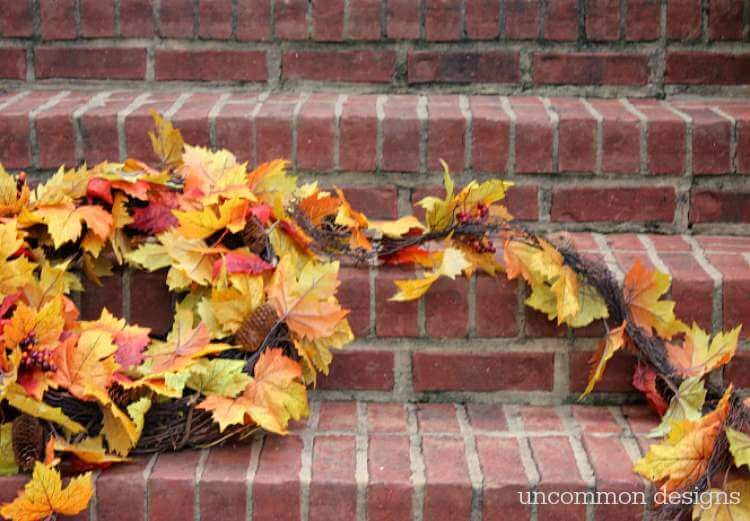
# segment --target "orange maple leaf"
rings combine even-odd
[[[675,302],[659,299],[668,291],[670,284],[670,279],[668,275],[661,273],[656,270],[649,270],[638,259],[625,277],[623,284],[623,295],[628,306],[633,323],[651,335],[652,327],[658,335],[666,339],[670,339],[677,333],[685,330],[686,326],[675,317],[674,310]]]

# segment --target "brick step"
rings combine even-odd
[[[162,92],[22,90],[0,94],[0,161],[8,168],[47,172],[63,165],[136,157],[155,161],[146,131],[152,127],[149,110],[158,110],[171,117],[190,143],[227,148],[252,165],[278,157],[291,158],[293,167],[308,177],[326,173],[325,182],[350,187],[352,198],[375,218],[389,218],[410,210],[413,203],[436,188],[441,179],[439,159],[446,159],[461,180],[498,174],[517,183],[510,197],[510,208],[518,219],[560,228],[611,231],[614,223],[620,230],[677,232],[721,230],[747,234],[750,220],[750,176],[740,175],[750,173],[750,99],[701,99],[660,101],[652,99],[598,99],[443,95],[384,95],[313,93]]]
[[[272,88],[324,83],[330,85],[362,84],[400,90],[442,87],[514,91],[518,90],[561,91],[584,87],[592,92],[652,95],[688,91],[699,93],[730,91],[750,82],[750,54],[744,45],[750,34],[742,0],[194,0],[1,0],[0,11],[0,78],[20,83],[35,82],[58,83],[72,79],[90,83],[203,82],[268,85]]]
[[[116,466],[100,473],[95,480],[96,496],[88,512],[76,518],[102,521],[221,520],[285,521],[289,520],[452,521],[511,519],[520,521],[532,519],[531,508],[519,500],[532,490],[547,494],[554,492],[648,493],[645,482],[631,472],[632,465],[650,442],[643,435],[658,424],[651,411],[641,406],[607,407],[564,406],[548,407],[446,403],[419,404],[326,401],[313,403],[311,418],[286,437],[271,436],[255,439],[251,444],[159,456]],[[591,519],[613,521],[640,518],[645,506],[629,504],[571,505],[535,505],[533,520],[570,520]],[[27,477],[0,478],[0,501],[10,500]]]

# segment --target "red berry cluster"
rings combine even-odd
[[[51,351],[38,347],[37,344],[36,334],[32,331],[21,341],[19,345],[22,351],[21,362],[21,368],[27,370],[32,370],[38,368],[46,372],[51,371],[56,371],[57,367],[51,360]]]
[[[480,201],[472,211],[464,210],[460,211],[457,215],[458,220],[460,224],[482,224],[486,222],[489,216],[490,210],[488,206]],[[489,253],[495,253],[496,249],[492,241],[486,235],[478,238],[471,236],[463,237],[464,242],[476,252],[480,254]]]

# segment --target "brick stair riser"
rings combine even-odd
[[[582,88],[595,93],[634,93],[645,95],[690,91],[732,92],[750,80],[750,57],[746,44],[749,34],[744,0],[493,0],[189,0],[1,0],[0,11],[0,78],[20,82],[55,82],[72,79],[85,81],[258,83],[275,88],[314,83],[332,86],[357,84],[402,90],[468,85],[470,89],[559,91],[568,92]]]
[[[643,505],[545,505],[532,508],[521,503],[527,492],[628,492],[649,495],[644,482],[630,471],[633,463],[652,441],[644,436],[656,423],[650,412],[641,407],[543,407],[479,405],[330,402],[314,402],[310,419],[286,437],[270,436],[245,445],[177,454],[166,454],[102,471],[95,480],[96,501],[76,519],[106,521],[219,520],[290,521],[295,520],[456,521],[508,519],[569,520],[591,519],[614,521],[641,518]],[[11,499],[26,478],[0,478],[0,501]]]
[[[415,271],[383,267],[370,271],[366,268],[342,267],[339,299],[351,312],[349,318],[358,340],[353,346],[335,355],[330,375],[319,379],[316,392],[329,397],[356,397],[372,400],[444,400],[495,401],[551,404],[574,400],[585,389],[589,372],[588,362],[605,330],[600,323],[573,332],[559,326],[523,304],[524,286],[506,280],[502,273],[496,280],[482,274],[471,279],[441,280],[419,302],[399,303],[387,301],[395,293],[394,279],[413,277]],[[708,331],[727,330],[748,321],[750,314],[750,238],[703,236],[690,237],[625,234],[616,235],[572,234],[572,243],[585,254],[608,263],[620,279],[636,260],[672,275],[671,297],[677,302],[676,314],[690,325],[694,321]],[[164,334],[170,327],[173,299],[166,286],[164,273],[127,272],[125,276],[106,278],[99,288],[88,282],[80,300],[83,319],[97,318],[103,306],[135,323],[153,328],[155,334]],[[596,399],[616,403],[629,399],[633,391],[631,381],[636,358],[622,353],[610,363],[604,380],[598,385]],[[750,327],[742,330],[740,351],[728,368],[731,379],[741,387],[750,386],[750,343]]]
[[[510,210],[518,220],[541,223],[545,229],[646,230],[748,233],[750,175],[750,103],[743,100],[675,101],[442,95],[270,94],[266,93],[21,91],[0,95],[0,161],[9,169],[24,168],[42,174],[60,166],[136,157],[155,161],[145,130],[153,125],[148,111],[157,110],[172,118],[190,144],[228,148],[252,165],[278,157],[291,158],[293,167],[310,180],[323,173],[322,183],[347,187],[354,203],[374,218],[391,218],[420,209],[413,207],[419,199],[438,190],[441,158],[447,160],[460,182],[476,177],[501,176],[517,183],[509,198]]]

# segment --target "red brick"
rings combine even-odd
[[[639,41],[656,40],[660,37],[661,17],[661,2],[658,0],[625,0],[626,9],[625,30],[625,38],[629,41]]]
[[[291,93],[272,96],[263,103],[255,119],[255,128],[256,136],[255,149],[258,156],[255,161],[259,164],[279,158],[292,158],[292,132],[293,112],[299,96]]]
[[[525,333],[527,337],[538,338],[548,338],[563,337],[567,335],[568,329],[566,325],[557,325],[556,321],[549,319],[547,315],[529,307],[525,307],[523,312],[525,317]]]
[[[460,433],[460,428],[457,418],[455,405],[451,403],[423,403],[416,406],[417,419],[420,432],[425,433]]]
[[[338,292],[338,297],[342,306],[351,311],[347,317],[355,336],[366,336],[370,328],[370,298],[369,273],[367,269],[357,268],[341,268],[339,275],[341,282]]]
[[[318,378],[317,388],[325,390],[349,390],[392,391],[394,384],[394,352],[370,350],[350,350],[335,354],[328,376]]]
[[[649,235],[648,238],[655,246],[659,255],[678,253],[688,253],[692,251],[692,249],[683,236],[667,235]]]
[[[671,51],[667,53],[664,81],[668,84],[684,84],[701,85],[705,84],[726,85],[740,85],[750,83],[750,54],[733,54],[714,52]]]
[[[209,116],[211,112],[220,98],[220,94],[212,93],[193,93],[185,102],[174,114],[171,119],[173,124],[180,129],[184,140],[194,146],[211,147],[210,139]]]
[[[553,191],[551,216],[553,221],[564,222],[599,222],[606,221],[625,222],[629,221],[642,222],[656,221],[665,222],[672,222],[676,205],[676,196],[674,187],[632,187],[600,188],[586,187],[558,188]],[[638,204],[632,203],[638,200]]]
[[[200,484],[200,501],[201,519],[207,521],[218,521],[228,519],[244,519],[246,510],[247,471],[251,464],[252,454],[250,445],[216,447],[212,449],[206,461]]]
[[[12,79],[25,80],[27,71],[26,62],[26,51],[22,48],[0,47],[0,78],[5,79]]]
[[[571,411],[574,418],[584,432],[589,433],[620,433],[624,430],[617,422],[610,409],[605,407],[573,405]]]
[[[232,0],[199,0],[199,33],[200,38],[224,40],[229,39],[232,35]]]
[[[155,59],[155,72],[157,81],[267,81],[266,55],[264,51],[196,50],[181,50],[157,49]]]
[[[471,507],[472,489],[464,453],[464,445],[462,440],[449,438],[438,438],[427,436],[423,438],[422,446],[425,462],[425,474],[424,519],[469,519],[471,515]]]
[[[33,29],[32,4],[31,0],[0,0],[0,34],[7,38],[16,37],[28,37],[33,35]]]
[[[559,120],[558,127],[559,142],[558,149],[558,167],[560,172],[587,172],[592,173],[596,172],[596,143],[597,123],[593,116],[579,100],[568,98],[552,98],[551,103],[553,108],[558,115]]]
[[[638,405],[625,405],[621,407],[624,416],[632,432],[636,434],[644,434],[650,432],[653,428],[657,427],[660,422],[659,416],[649,407]]]
[[[171,327],[173,314],[172,309],[172,295],[166,283],[166,269],[155,272],[135,271],[131,272],[130,291],[130,301],[131,305],[130,322],[142,326],[151,328],[153,334],[160,335],[166,333]]]
[[[417,96],[389,96],[384,106],[383,139],[382,162],[381,169],[387,171],[410,172],[418,172],[420,165],[420,159],[419,154],[421,125],[416,113],[417,103]]]
[[[122,36],[127,38],[146,37],[151,37],[155,34],[153,4],[152,0],[120,0],[119,14],[120,18],[120,31]]]
[[[548,40],[561,41],[575,41],[578,37],[578,0],[548,0],[544,29],[544,38]]]
[[[471,40],[493,40],[499,36],[500,28],[500,8],[501,4],[500,0],[467,0],[465,7],[465,23],[467,35]]]
[[[300,169],[321,172],[333,170],[334,166],[334,158],[336,142],[336,123],[335,106],[338,95],[332,94],[320,94],[314,94],[303,103],[299,114],[297,136],[297,165]]]
[[[588,488],[580,475],[569,439],[561,436],[552,436],[550,437],[533,437],[529,438],[536,464],[539,471],[540,479],[537,490],[544,493],[555,492],[584,492]],[[566,519],[583,519],[585,515],[585,505],[561,505],[539,504],[538,509],[538,516],[539,520]]]
[[[453,41],[461,39],[462,28],[461,25],[461,0],[425,0],[425,33],[427,41]]]
[[[75,129],[72,115],[80,107],[88,102],[90,95],[85,93],[74,93],[64,98],[48,109],[37,114],[35,125],[39,152],[38,167],[46,169],[54,169],[64,164],[70,167],[75,166],[78,160],[75,154]]]
[[[39,7],[39,13],[41,21],[41,35],[44,40],[71,40],[76,38],[75,5],[75,0],[40,0]]]
[[[745,223],[750,222],[750,206],[748,202],[750,198],[749,192],[726,191],[708,188],[701,188],[692,190],[691,197],[690,222],[695,223],[726,222]]]
[[[725,381],[733,383],[737,388],[746,388],[750,387],[750,351],[744,350],[738,350],[727,366],[724,375]]]
[[[186,451],[178,453],[164,453],[159,455],[148,482],[149,492],[148,496],[149,519],[156,521],[166,521],[172,519],[190,519],[194,517],[195,471],[202,453],[198,451]]]
[[[743,10],[744,6],[742,1],[734,0],[710,0],[708,11],[708,32],[710,40],[743,40],[744,25]]]
[[[459,106],[459,97],[453,96],[430,95],[428,99],[428,111],[429,119],[428,126],[427,165],[429,170],[436,172],[442,172],[443,168],[440,163],[441,159],[445,161],[453,172],[463,172],[464,166],[467,122]]]
[[[381,39],[381,13],[382,3],[378,0],[351,0],[349,6],[349,16],[346,31],[348,38],[355,40],[365,40],[372,41]]]
[[[403,336],[412,337],[418,336],[417,317],[418,303],[414,301],[408,302],[394,302],[387,300],[394,295],[397,289],[393,282],[397,279],[413,278],[417,275],[411,270],[380,269],[375,279],[376,305],[376,337],[399,337]]]
[[[667,0],[667,37],[670,39],[695,39],[701,36],[701,0]]]
[[[96,482],[97,519],[104,521],[142,521],[146,519],[145,500],[135,501],[134,498],[146,498],[146,480],[144,476],[144,472],[149,460],[145,459],[138,459],[131,463],[123,465],[116,465],[108,469]]]
[[[663,175],[681,175],[685,173],[685,142],[686,126],[684,120],[669,110],[656,103],[639,102],[637,99],[631,102],[647,117],[647,171],[652,174]]]
[[[531,509],[530,505],[524,505],[519,499],[519,494],[526,494],[530,489],[520,454],[519,441],[515,439],[502,439],[477,436],[476,445],[481,469],[485,479],[484,484],[484,519],[508,519],[519,520],[530,519]]]
[[[584,52],[566,53],[550,52],[535,54],[533,58],[533,80],[537,84],[592,85],[630,85],[635,86],[647,84],[649,75],[647,55],[628,54],[612,52],[600,52],[594,53]]]
[[[633,392],[632,377],[637,360],[632,356],[618,354],[609,361],[603,378],[596,385],[595,392],[610,393]],[[595,352],[591,351],[572,351],[569,356],[570,392],[575,393],[581,393],[586,389],[591,368],[590,361]],[[604,336],[596,335],[600,338]]]
[[[355,480],[356,454],[355,440],[353,436],[320,436],[315,438],[313,448],[312,481],[310,487],[310,510],[309,517],[310,521],[328,521],[332,519],[354,519],[356,514],[356,505],[357,485]]]
[[[280,0],[275,2],[274,6],[275,28],[276,37],[289,40],[303,40],[308,38],[307,16],[308,0]]]
[[[735,121],[736,156],[735,160],[738,173],[746,174],[750,174],[750,107],[739,100],[737,104],[733,104],[730,100],[727,104],[718,106],[731,116]]]
[[[410,521],[412,517],[412,494],[409,438],[405,436],[393,436],[373,435],[368,439],[368,474],[366,514],[368,521]]]
[[[692,254],[680,254],[664,253],[660,251],[659,256],[669,269],[673,277],[672,281],[671,296],[677,302],[675,312],[685,323],[690,324],[696,322],[705,329],[710,330],[712,322],[713,280],[703,269]]]
[[[506,206],[514,217],[519,220],[533,221],[537,221],[539,217],[538,187],[531,185],[515,185],[509,192],[506,202]]]
[[[313,39],[320,41],[340,41],[343,39],[344,27],[344,0],[312,0],[312,15]]]
[[[402,40],[419,38],[420,34],[420,3],[409,0],[389,0],[387,6],[387,33],[389,38]]]
[[[356,186],[344,186],[343,189],[348,200],[354,208],[364,213],[369,217],[375,219],[394,219],[398,217],[397,200],[397,194],[396,187],[391,185],[386,185],[382,186],[370,187]]]
[[[340,123],[340,140],[339,159],[341,170],[348,171],[375,172],[376,166],[377,124],[378,126],[376,107],[377,96],[371,95],[360,95],[358,96],[351,96],[344,102]]]
[[[123,316],[122,295],[122,276],[119,270],[114,275],[101,278],[102,285],[98,286],[87,278],[84,278],[84,291],[81,296],[80,312],[82,320],[94,320],[99,318],[103,309],[105,308],[118,317]]]
[[[300,516],[300,484],[299,477],[303,445],[302,440],[296,436],[270,436],[265,438],[258,469],[253,484],[253,517],[257,519],[272,519],[276,521],[298,521]],[[279,502],[280,497],[285,499]]]
[[[124,109],[137,97],[137,93],[131,92],[117,92],[110,95],[104,102],[102,106],[92,108],[83,115],[80,121],[84,160],[90,165],[95,165],[107,160],[111,161],[120,159],[119,154],[117,120],[117,113]]]
[[[587,39],[594,41],[612,41],[619,40],[620,36],[620,0],[598,0],[587,2],[587,10],[585,26]]]
[[[193,5],[192,0],[162,0],[160,6],[159,18],[160,22],[160,33],[162,37],[175,38],[192,38],[194,34]]]
[[[517,284],[514,280],[509,282],[502,272],[494,278],[484,275],[478,275],[476,283],[476,334],[480,337],[512,337],[518,333],[516,318],[518,306],[517,297]]]
[[[80,29],[82,37],[111,37],[115,36],[115,9],[114,0],[79,0],[80,18]]]
[[[357,404],[353,401],[325,401],[321,403],[319,417],[318,430],[323,431],[340,431],[355,432],[357,429]]]
[[[727,254],[708,254],[708,260],[721,272],[723,280],[723,329],[728,330],[746,322],[750,312],[750,264],[743,256]],[[740,333],[740,339],[750,338],[750,328],[744,327]]]
[[[468,332],[468,281],[465,277],[452,280],[445,278],[440,278],[431,287],[425,298],[426,331],[428,336],[435,338],[461,338],[466,336]]]
[[[77,46],[61,48],[37,47],[35,51],[37,79],[63,78],[84,79],[120,79],[124,80],[131,79],[135,80],[144,79],[146,66],[146,50],[142,48],[94,48]]]
[[[282,71],[284,78],[294,80],[329,81],[363,83],[387,83],[391,81],[395,71],[395,52],[391,51],[367,50],[346,50],[342,51],[287,51],[283,53]]]
[[[695,238],[701,247],[708,253],[745,253],[750,251],[750,237],[698,235]]]
[[[368,431],[379,433],[407,433],[406,411],[403,403],[370,403],[367,405],[368,425]]]
[[[466,407],[468,416],[473,429],[496,431],[508,431],[508,426],[502,404],[467,404]]]
[[[554,408],[538,406],[522,406],[519,411],[524,430],[531,432],[565,432],[565,428],[560,417]]]
[[[539,37],[540,33],[540,6],[538,0],[505,0],[505,13],[506,21],[505,34],[508,39],[535,39]]]
[[[28,113],[44,103],[54,96],[55,92],[36,91],[19,100],[13,102],[0,111],[0,162],[7,168],[25,168],[31,166],[31,156],[29,136],[30,128]]]
[[[412,366],[415,391],[472,391],[485,392],[503,390],[532,391],[542,390],[551,391],[553,384],[553,353],[528,352],[479,353],[449,352],[415,352],[412,357]]]
[[[484,96],[471,96],[470,101],[470,108],[472,115],[473,138],[471,155],[473,163],[472,167],[475,171],[493,173],[505,172],[507,167],[510,130],[510,119],[503,109],[500,102],[496,97]]]
[[[641,129],[638,117],[628,111],[619,100],[591,100],[591,105],[603,116],[602,129],[602,170],[608,173],[631,174],[638,173],[640,168],[640,141]]]
[[[271,38],[272,23],[271,22],[271,0],[238,0],[237,9],[237,21],[236,36],[239,41],[265,41]]]
[[[515,142],[515,173],[548,173],[553,171],[552,157],[553,133],[552,123],[546,109],[538,98],[527,98],[515,97],[510,99],[512,108],[516,115]]]
[[[407,58],[407,74],[409,83],[429,83],[433,82],[450,83],[505,83],[514,84],[520,82],[519,51],[484,51],[480,52],[434,51],[410,51]]]
[[[730,142],[732,129],[730,121],[706,108],[693,110],[687,109],[681,109],[691,117],[693,122],[693,173],[698,174],[722,174],[731,172]]]

